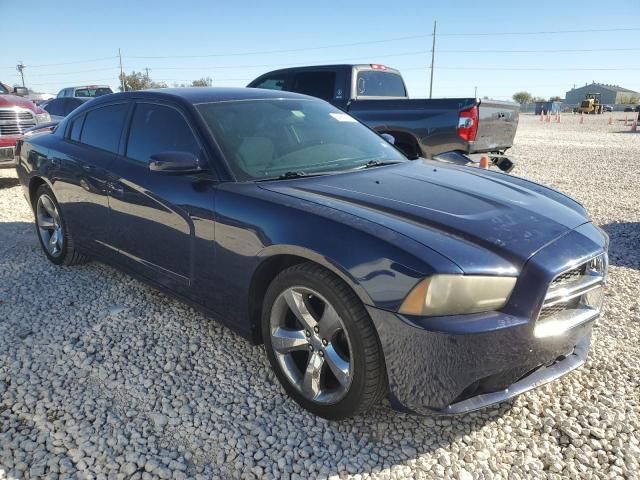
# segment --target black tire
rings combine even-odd
[[[82,254],[76,250],[72,235],[65,221],[59,204],[51,189],[45,183],[37,189],[33,202],[33,209],[35,217],[35,225],[36,233],[43,251],[48,259],[54,264],[59,265],[71,266],[85,263],[89,260],[88,257]],[[58,254],[54,255],[49,251],[44,242],[41,234],[37,216],[38,216],[37,210],[38,202],[42,196],[48,197],[54,205],[57,211],[59,217],[59,221],[63,234],[62,248]]]
[[[358,297],[339,277],[315,263],[301,263],[293,266],[283,271],[272,281],[265,295],[262,314],[262,331],[266,352],[272,367],[285,390],[300,406],[314,414],[327,419],[336,420],[347,418],[364,412],[381,401],[387,391],[388,383],[383,353],[376,331],[366,310]],[[311,289],[320,294],[335,309],[341,320],[350,342],[350,360],[353,364],[350,384],[343,397],[334,403],[320,403],[305,397],[284,373],[276,358],[271,335],[271,316],[274,303],[286,289],[301,287]]]

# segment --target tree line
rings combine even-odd
[[[512,94],[512,99],[516,102],[520,104],[525,104],[539,102],[556,101],[560,101],[563,99],[559,96],[552,96],[547,99],[543,97],[535,96],[528,92],[524,91],[520,91]]]
[[[148,76],[149,75],[142,72],[133,71],[128,74],[123,73],[119,75],[120,85],[119,89],[122,91],[130,91],[154,88],[168,88],[167,82],[155,81]],[[173,83],[172,87],[211,87],[213,83],[212,77],[203,77],[193,81],[189,84],[181,83]]]

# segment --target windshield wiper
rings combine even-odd
[[[355,168],[361,169],[365,169],[369,168],[382,166],[396,164],[402,162],[396,161],[390,161],[374,160],[370,160],[368,163]]]
[[[282,180],[309,177],[318,176],[326,173],[306,173],[303,171],[288,171],[276,177],[269,177],[261,178],[254,181],[261,182],[275,180]]]
[[[279,176],[278,178],[281,179],[302,178],[301,177],[311,176],[302,171],[288,171]]]

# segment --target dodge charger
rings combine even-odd
[[[154,90],[104,95],[76,109],[51,132],[31,135],[21,146],[16,170],[35,219],[35,232],[47,259],[63,268],[92,259],[107,263],[200,309],[253,342],[264,344],[267,357],[285,391],[302,407],[324,418],[340,419],[364,412],[386,396],[396,409],[423,414],[459,414],[501,402],[561,376],[584,363],[590,346],[592,326],[600,313],[607,270],[608,239],[578,202],[550,188],[507,174],[419,159],[409,162],[393,144],[346,113],[321,100],[299,94],[257,89],[195,89]]]

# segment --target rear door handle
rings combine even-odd
[[[82,168],[85,172],[89,173],[93,173],[95,171],[95,167],[91,165],[83,165]]]

